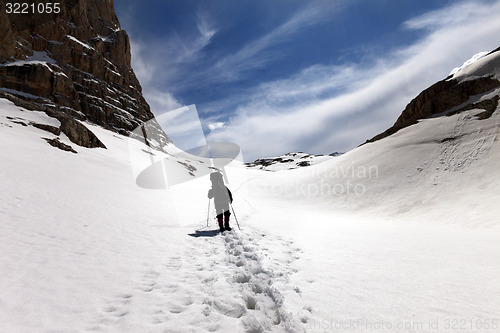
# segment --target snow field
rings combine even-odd
[[[498,233],[446,225],[435,226],[404,221],[357,220],[356,218],[310,210],[301,214],[295,211],[286,214],[267,216],[275,222],[273,226],[257,225],[272,233],[280,233],[284,238],[295,240],[294,246],[301,249],[302,254],[296,265],[298,271],[289,277],[289,284],[299,286],[300,299],[286,293],[287,306],[302,321],[307,332],[373,332],[369,324],[392,323],[391,332],[407,331],[420,332],[432,331],[427,329],[397,330],[395,325],[409,323],[417,326],[433,320],[441,320],[440,332],[454,332],[445,328],[444,321],[448,319],[478,320],[498,318],[498,293],[500,289],[496,278],[500,272],[498,252]],[[302,222],[303,227],[291,226],[292,216]]]
[[[263,268],[252,245],[245,245],[245,240],[233,232],[220,236],[211,231],[202,231],[193,235],[183,244],[184,248],[179,252],[166,256],[161,265],[145,265],[141,274],[137,274],[137,285],[131,290],[127,288],[106,300],[101,312],[91,330],[117,330],[136,331],[140,330],[178,332],[206,332],[221,331],[252,332],[275,331],[280,332],[293,325],[293,321],[283,309],[282,298],[278,290],[273,287],[273,280],[270,273]],[[183,227],[183,232],[190,229]]]
[[[39,112],[24,111],[0,99],[0,171],[2,178],[0,185],[0,286],[0,332],[139,332],[456,332],[445,325],[447,320],[485,321],[499,319],[500,271],[498,219],[500,149],[497,138],[499,120],[498,111],[487,121],[474,120],[475,109],[449,117],[426,120],[382,141],[361,147],[325,163],[305,168],[273,172],[246,169],[236,162],[227,168],[230,188],[235,195],[234,208],[243,230],[238,230],[232,215],[233,232],[217,234],[213,209],[206,229],[208,175],[166,190],[145,190],[136,186],[128,139],[86,123],[109,149],[86,149],[74,145],[63,135],[59,138],[79,152],[74,154],[51,147],[41,137],[53,138],[52,134],[28,125],[32,121],[58,126],[58,122]],[[322,193],[318,190],[349,182],[363,186],[365,193]],[[364,172],[372,166],[376,167],[377,173]]]
[[[369,220],[373,217],[396,220],[406,219],[421,223],[455,224],[472,228],[480,226],[499,227],[500,206],[496,205],[500,191],[500,169],[496,167],[500,160],[500,148],[498,141],[500,130],[500,114],[496,111],[489,120],[478,120],[473,116],[483,110],[472,110],[451,116],[425,120],[416,125],[403,129],[394,135],[376,143],[365,145],[327,162],[306,168],[262,176],[258,182],[249,185],[253,192],[265,197],[279,197],[295,204],[306,204],[310,209],[335,213],[349,212]]]
[[[67,331],[117,331],[240,332],[281,331],[296,324],[284,308],[281,293],[273,285],[286,276],[285,272],[274,273],[263,266],[256,251],[256,240],[263,237],[258,235],[247,239],[237,232],[222,236],[209,232],[210,237],[193,237],[188,235],[205,225],[208,177],[200,184],[194,181],[196,193],[181,188],[176,192],[192,197],[190,201],[181,196],[176,205],[169,191],[143,190],[135,185],[130,167],[128,139],[87,124],[103,141],[108,149],[87,149],[75,146],[62,134],[61,141],[72,146],[79,154],[74,154],[51,147],[41,137],[51,138],[55,136],[29,125],[30,121],[58,126],[58,122],[40,112],[23,111],[2,99],[1,129],[2,175],[0,210],[1,250],[4,255],[0,263],[2,292],[0,299],[0,332]],[[287,246],[286,242],[277,239],[276,246]]]
[[[500,288],[496,278],[500,272],[498,239],[500,187],[499,176],[500,147],[498,143],[500,120],[498,111],[487,121],[477,119],[473,116],[483,110],[472,110],[452,116],[425,120],[381,141],[363,146],[323,164],[297,170],[264,174],[248,183],[249,193],[259,194],[252,199],[252,205],[260,208],[254,212],[253,225],[294,240],[304,253],[298,272],[290,276],[290,281],[300,287],[301,300],[312,306],[310,313],[302,317],[305,329],[312,332],[346,331],[367,332],[375,331],[454,332],[449,321],[457,320],[478,323],[499,322]],[[360,194],[346,191],[348,182],[361,186],[365,191]],[[295,302],[294,308],[299,314],[300,302]],[[345,191],[333,192],[336,185]]]

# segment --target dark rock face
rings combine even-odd
[[[121,29],[113,7],[113,0],[69,0],[60,2],[61,11],[57,14],[6,14],[5,10],[0,11],[0,87],[33,105],[31,109],[40,109],[41,104],[57,113],[63,113],[79,119],[89,121],[110,130],[123,134],[127,134],[143,122],[154,118],[149,106],[142,95],[142,89],[131,67],[131,57],[129,40],[126,32]],[[155,139],[164,145],[171,142],[154,121],[155,132],[161,133]],[[38,3],[33,0],[25,0],[27,4]]]
[[[104,144],[86,127],[80,123],[76,120],[68,116],[60,118],[61,124],[60,129],[63,133],[67,135],[70,140],[74,143],[80,146],[90,148],[106,148]]]
[[[486,100],[476,103],[470,104],[464,107],[457,111],[447,114],[449,117],[450,115],[458,113],[462,111],[474,109],[484,109],[485,111],[477,115],[478,118],[483,120],[491,117],[498,106],[499,96],[495,96],[491,99]]]
[[[55,135],[55,136],[59,136],[61,132],[60,128],[49,125],[30,122],[30,125],[39,129],[46,131]]]
[[[407,105],[405,109],[391,128],[367,141],[367,143],[379,140],[395,133],[401,129],[414,124],[419,120],[443,113],[468,101],[471,96],[483,94],[492,90],[500,86],[500,81],[487,77],[481,77],[474,80],[459,82],[456,80],[446,80],[440,81],[423,91]],[[490,103],[483,103],[486,108],[487,105],[490,112],[493,104],[495,105],[493,111],[496,107],[497,100]],[[475,108],[471,105],[460,109],[459,111]],[[475,107],[483,108],[482,106],[476,105]]]

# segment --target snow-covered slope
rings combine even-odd
[[[253,222],[262,229],[294,239],[303,252],[304,264],[289,280],[300,287],[302,301],[312,305],[313,311],[304,318],[307,331],[372,332],[378,330],[393,332],[459,332],[454,323],[466,325],[468,331],[479,331],[481,326],[498,329],[496,318],[500,317],[500,286],[496,278],[500,273],[500,207],[500,146],[498,139],[500,132],[500,113],[498,107],[490,118],[481,120],[475,116],[485,110],[475,109],[453,115],[424,120],[380,141],[365,145],[323,164],[280,173],[266,173],[248,184],[250,193],[258,194],[252,203],[256,210]]]
[[[295,249],[289,249],[290,242],[279,237],[254,231],[231,234],[223,237],[214,232],[213,211],[211,213],[210,227],[206,229],[208,176],[191,182],[184,188],[165,190],[148,190],[138,187],[131,167],[137,154],[149,155],[147,147],[136,141],[88,124],[106,145],[108,149],[88,149],[75,146],[77,154],[52,147],[42,137],[50,139],[56,136],[29,124],[34,123],[57,126],[58,122],[42,113],[20,109],[7,100],[0,99],[0,140],[2,181],[0,187],[0,250],[2,257],[0,264],[0,332],[77,332],[90,331],[137,332],[224,332],[259,331],[263,328],[284,331],[286,326],[300,331],[299,320],[290,316],[283,303],[282,293],[293,290],[294,286],[286,285],[287,278],[292,273]],[[258,253],[267,243],[275,248],[264,250],[266,256]],[[71,146],[70,141],[61,133],[60,142]],[[240,218],[245,221],[247,213],[242,209]],[[266,257],[272,254],[272,262],[266,263]],[[290,253],[281,253],[284,248]]]
[[[481,120],[476,115],[485,111],[480,109],[465,111],[458,114],[423,120],[417,124],[404,129],[378,143],[367,144],[333,160],[310,168],[299,176],[283,175],[284,179],[291,177],[295,180],[293,185],[294,191],[288,191],[290,201],[296,197],[300,201],[309,198],[313,206],[318,199],[322,202],[329,202],[332,209],[366,211],[370,215],[391,217],[410,216],[418,220],[465,225],[489,224],[498,226],[500,211],[495,203],[500,199],[500,147],[498,143],[498,137],[500,133],[500,114],[497,110],[489,119]],[[308,189],[303,191],[297,189]]]
[[[0,232],[2,236],[0,270],[0,332],[60,331],[155,332],[317,332],[329,331],[370,332],[384,324],[387,332],[426,331],[453,332],[450,320],[463,320],[468,325],[485,325],[500,317],[499,248],[500,148],[497,139],[500,118],[498,110],[489,119],[479,120],[473,116],[482,110],[470,110],[451,116],[425,120],[381,141],[371,143],[323,163],[304,168],[273,173],[247,168],[237,162],[226,168],[235,199],[234,207],[242,229],[220,236],[215,231],[212,208],[207,229],[207,191],[210,185],[208,175],[163,191],[138,188],[132,168],[137,153],[148,156],[147,147],[120,135],[87,124],[109,149],[74,148],[77,154],[54,148],[40,138],[54,135],[27,124],[34,122],[57,126],[56,121],[42,113],[23,110],[1,99],[0,126],[1,171]],[[61,143],[72,144],[62,134]]]

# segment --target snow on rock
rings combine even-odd
[[[90,50],[94,50],[95,52],[95,49],[88,44],[83,42],[76,38],[70,35],[66,35],[65,37],[66,37],[72,41],[80,45],[84,48]]]
[[[467,67],[478,60],[482,58],[488,54],[488,52],[479,52],[469,59],[470,60],[465,61],[463,65],[459,67],[457,67],[452,70],[449,75],[454,75],[458,72]]]
[[[500,51],[495,51],[489,54],[483,52],[476,55],[466,62],[459,68],[454,69],[450,74],[451,76],[448,80],[456,79],[460,82],[468,80],[472,80],[479,77],[490,76],[496,80],[500,80]]]
[[[112,39],[109,38],[109,36],[103,36],[98,34],[97,37],[99,39],[105,42],[109,43],[113,42]],[[115,32],[121,30],[119,29],[117,30],[115,30]]]
[[[34,65],[39,65],[37,64],[46,65],[48,64],[57,65],[56,61],[49,56],[46,51],[33,51],[33,55],[24,60],[17,60],[3,64],[0,64],[0,66],[13,66]]]
[[[57,64],[57,62],[48,55],[46,51],[33,51],[33,55],[23,60],[17,60],[5,63],[6,64],[0,64],[0,66],[6,67],[17,66],[34,66],[41,65],[45,67],[50,70],[50,72],[54,73],[55,75],[59,75],[63,76],[67,78],[67,75],[61,71],[61,68]],[[54,70],[51,66],[58,68],[58,71],[54,71]]]

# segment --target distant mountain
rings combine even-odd
[[[60,2],[60,12],[56,14],[7,14],[5,10],[0,11],[0,95],[27,109],[42,110],[61,121],[61,130],[75,143],[85,146],[101,146],[96,138],[88,139],[90,134],[74,120],[81,120],[96,124],[106,129],[126,135],[143,123],[154,118],[149,106],[142,95],[142,89],[131,67],[130,45],[127,33],[121,29],[113,7],[113,0],[74,0]],[[148,133],[155,133],[155,140],[162,145],[169,143],[169,139],[154,120],[149,123]],[[38,2],[33,0],[23,1],[30,4]]]
[[[245,164],[247,167],[269,171],[276,171],[294,169],[314,165],[323,162],[327,161],[336,156],[340,156],[340,153],[334,153],[328,156],[322,155],[316,155],[308,154],[301,152],[295,153],[288,153],[278,157],[264,158],[258,159],[253,162]]]
[[[484,119],[489,118],[496,109],[498,104],[499,94],[491,94],[491,92],[500,87],[500,47],[483,57],[475,56],[465,63],[462,67],[454,69],[450,75],[445,79],[436,83],[423,91],[408,104],[393,126],[385,131],[366,141],[366,143],[376,141],[391,135],[404,128],[415,124],[420,120],[443,115],[450,116],[459,112],[476,108],[485,110],[478,116]]]

